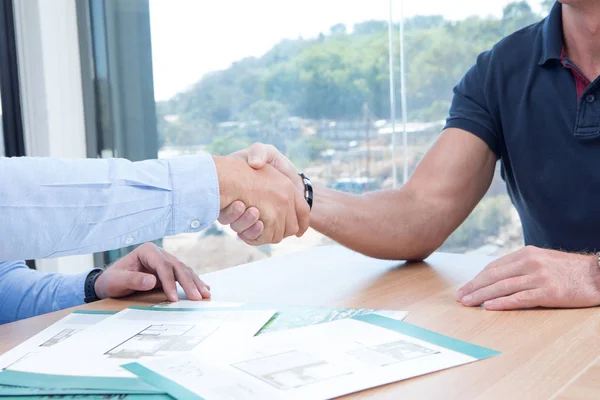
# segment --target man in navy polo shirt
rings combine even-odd
[[[459,290],[457,299],[466,306],[484,305],[487,309],[496,310],[538,307],[584,307],[600,305],[600,266],[596,252],[600,251],[600,79],[600,0],[562,0],[555,4],[549,16],[541,22],[510,35],[482,54],[456,87],[449,117],[443,133],[421,162],[408,183],[398,190],[386,190],[363,196],[354,196],[315,185],[311,226],[345,246],[374,257],[392,259],[423,259],[435,251],[464,220],[487,191],[493,177],[496,161],[500,160],[509,194],[520,215],[527,247],[493,262],[474,279]],[[258,144],[246,151],[249,163],[258,169],[268,162],[288,176],[302,189],[303,184],[292,164],[272,147]],[[231,222],[241,215],[237,214],[222,217]]]

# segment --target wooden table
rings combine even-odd
[[[559,400],[594,400],[600,398],[600,356],[563,388],[555,398]]]
[[[424,263],[402,263],[370,259],[339,247],[326,246],[212,273],[202,277],[212,286],[213,300],[290,304],[393,309],[411,311],[406,321],[459,339],[501,351],[501,355],[485,360],[355,394],[353,398],[454,399],[547,399],[555,396],[578,377],[600,354],[600,309],[593,309],[492,312],[479,308],[466,308],[455,302],[456,289],[477,274],[491,260],[485,257],[464,255],[434,254]],[[0,353],[4,352],[57,320],[70,311],[63,311],[11,324],[0,326]],[[121,309],[132,304],[148,304],[165,300],[159,293],[122,300],[105,300],[82,308]],[[600,377],[596,368],[594,373],[597,381]]]

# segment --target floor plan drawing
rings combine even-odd
[[[348,354],[357,358],[366,363],[376,365],[381,367],[392,364],[410,360],[430,355],[439,353],[438,351],[407,341],[400,340],[373,346],[366,347],[348,352]]]
[[[353,371],[342,366],[334,365],[309,354],[294,350],[289,352],[282,353],[246,361],[232,365],[235,368],[244,372],[269,384],[280,390],[288,390],[342,376],[352,374]]]
[[[66,328],[61,331],[45,342],[41,344],[40,343],[40,347],[51,347],[65,340],[83,330],[83,329]]]
[[[111,358],[128,359],[137,359],[142,357],[155,356],[159,356],[176,352],[184,352],[191,351],[210,335],[217,330],[207,331],[197,330],[195,325],[177,324],[159,324],[149,326],[134,336],[104,354]]]

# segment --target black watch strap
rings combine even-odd
[[[96,293],[95,288],[95,283],[97,279],[104,270],[100,268],[96,268],[89,272],[85,280],[84,289],[84,299],[85,303],[89,303],[94,302],[100,300]]]
[[[309,206],[312,211],[313,199],[313,187],[310,179],[302,172],[299,173],[299,174],[303,181],[304,185],[304,195],[305,199],[309,205]]]

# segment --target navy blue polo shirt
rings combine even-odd
[[[454,89],[454,96],[446,126],[463,129],[481,138],[499,158],[509,195],[521,218],[525,243],[540,247],[575,252],[600,251],[600,78],[590,83],[570,60],[563,50],[562,27],[562,5],[557,2],[546,19],[506,37],[490,50],[479,55],[475,64]]]

